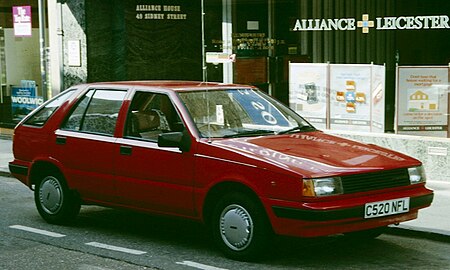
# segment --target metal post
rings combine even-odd
[[[0,103],[1,105],[4,101],[3,100],[3,58],[4,60],[3,54],[5,53],[4,50],[4,36],[3,31],[4,31],[2,27],[0,27]]]
[[[46,66],[47,68],[46,61],[46,56],[45,49],[46,51],[45,32],[45,7],[44,0],[38,0],[39,23],[39,29],[40,51],[40,60],[41,78],[42,82],[41,85],[42,89],[42,93],[44,100],[48,99],[47,79]]]
[[[201,22],[202,48],[202,60],[203,78],[203,82],[207,82],[207,71],[205,51],[205,15],[204,4],[204,0],[201,0]]]
[[[223,53],[230,55],[232,54],[232,7],[231,0],[222,0],[222,29],[223,49]],[[233,63],[223,63],[223,83],[233,83]]]
[[[268,40],[271,41],[274,39],[275,25],[274,13],[275,9],[274,7],[275,1],[273,0],[268,0]],[[268,77],[267,75],[268,91],[269,95],[274,95],[273,90],[273,82],[269,79],[272,77],[271,72],[271,66],[272,62],[271,60],[275,55],[275,47],[276,45],[271,42],[270,44],[272,44],[273,48],[269,47],[268,51],[267,66],[267,71]]]

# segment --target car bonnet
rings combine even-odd
[[[262,160],[268,164],[294,171],[305,177],[323,177],[333,175],[340,175],[408,167],[421,165],[420,161],[403,154],[394,151],[369,144],[364,144],[354,141],[323,133],[319,131],[284,135],[264,136],[218,140],[213,143],[217,146],[228,149],[254,159]]]

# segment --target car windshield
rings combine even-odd
[[[179,95],[189,112],[202,137],[225,138],[255,136],[275,134],[281,134],[293,132],[310,131],[315,130],[310,124],[290,109],[260,91],[251,88],[247,89],[234,89],[208,90],[180,92]]]

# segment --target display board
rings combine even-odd
[[[448,131],[448,93],[449,71],[448,66],[435,67],[425,66],[405,66],[398,67],[397,74],[397,133],[415,135],[441,137],[447,137]]]
[[[289,81],[290,85],[290,107],[311,122],[318,128],[326,128],[338,130],[351,130],[371,132],[384,132],[385,90],[385,67],[380,65],[342,64],[320,64],[290,63]]]
[[[373,65],[372,67],[371,98],[371,120],[372,118],[371,125],[371,132],[377,132],[384,133],[385,127],[385,72],[386,74],[385,66]]]
[[[291,63],[289,63],[289,99],[290,107],[318,128],[323,129],[327,128],[327,88],[328,72],[329,64]]]
[[[330,129],[344,130],[352,126],[351,130],[367,131],[371,131],[371,104],[370,100],[371,94],[371,65],[344,65],[331,65],[330,70]]]

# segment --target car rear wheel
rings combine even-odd
[[[257,259],[265,251],[272,234],[264,210],[257,201],[251,198],[247,195],[243,193],[229,193],[222,197],[215,206],[212,217],[211,228],[215,242],[227,257],[238,260],[244,260],[244,261]]]
[[[68,188],[62,175],[58,173],[53,173],[43,177],[36,186],[34,194],[36,206],[41,217],[49,223],[56,224],[66,224],[72,222],[79,213],[81,204],[77,196]]]

